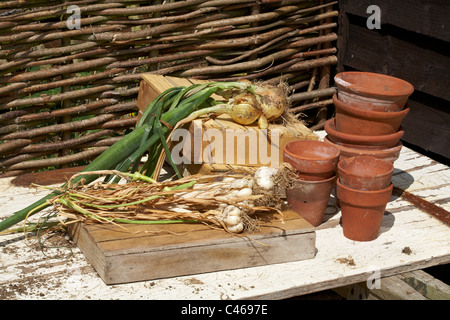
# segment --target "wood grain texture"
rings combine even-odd
[[[102,278],[106,284],[124,283],[218,271],[303,260],[313,258],[315,254],[315,236],[314,227],[292,211],[288,211],[283,214],[283,221],[278,217],[273,217],[271,221],[262,222],[261,227],[255,232],[246,232],[242,234],[230,234],[220,229],[213,229],[209,226],[198,224],[180,224],[144,226],[140,225],[122,225],[121,227],[111,224],[94,225],[74,224],[70,226],[69,233]]]
[[[399,7],[397,3],[390,1],[379,1],[375,4],[366,0],[360,1],[346,0],[339,2],[340,13],[339,18],[338,45],[338,72],[355,70],[381,73],[401,78],[411,83],[414,87],[415,91],[408,101],[411,111],[402,123],[405,130],[405,134],[402,140],[412,146],[443,158],[450,159],[450,152],[448,147],[450,136],[448,124],[450,120],[450,115],[448,108],[450,101],[450,75],[448,71],[450,67],[450,58],[448,54],[450,47],[449,26],[447,22],[450,8],[445,0],[416,1],[407,0]],[[374,4],[381,8],[381,29],[370,29],[365,25],[370,14],[366,13],[367,8]]]
[[[343,235],[340,223],[341,211],[334,207],[334,200],[332,196],[323,224],[316,228],[316,254],[313,259],[230,270],[131,283],[119,285],[106,285],[79,248],[63,246],[44,249],[45,255],[39,250],[35,239],[25,239],[23,233],[0,236],[0,296],[4,299],[45,299],[49,300],[70,299],[185,299],[199,300],[210,299],[282,299],[366,281],[377,270],[385,277],[442,264],[450,264],[450,236],[449,227],[401,197],[393,196],[387,207],[379,237],[372,242],[357,242],[346,239]],[[393,181],[394,185],[446,210],[450,210],[450,168],[403,146],[399,159],[395,163]],[[6,217],[47,194],[48,190],[17,187],[9,183],[12,178],[0,179],[0,218]]]
[[[450,14],[450,7],[446,0],[429,0],[425,1],[409,0],[402,1],[401,5],[392,1],[379,1],[375,2],[370,0],[360,0],[356,1],[348,0],[340,1],[341,11],[368,18],[370,14],[366,12],[368,7],[375,4],[381,8],[381,20],[382,24],[389,24],[408,30],[434,38],[449,42],[450,36],[448,21]]]

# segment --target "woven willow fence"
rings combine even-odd
[[[320,127],[325,119],[327,106],[331,105],[330,71],[336,62],[334,42],[338,39],[334,31],[337,18],[336,1],[275,0],[197,0],[175,1],[106,0],[100,1],[10,0],[0,2],[0,172],[3,177],[39,170],[83,165],[100,154],[135,125],[137,112],[136,102],[142,72],[211,80],[262,79],[273,83],[286,82],[291,88],[292,111],[314,128]]]

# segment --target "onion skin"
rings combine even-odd
[[[258,107],[258,102],[255,96],[250,93],[246,92],[238,95],[233,98],[233,101],[230,105],[228,113],[234,121],[240,124],[245,125],[249,125],[256,121],[261,116],[262,112]]]
[[[229,100],[224,110],[218,109],[213,112],[227,113],[235,122],[244,125],[249,125],[257,121],[259,129],[267,129],[269,126],[269,121],[275,120],[281,116],[287,108],[288,104],[287,96],[281,86],[274,86],[267,83],[257,84],[253,84],[247,80],[239,80],[238,83],[242,84],[243,89],[234,88],[230,89],[220,90],[215,93],[218,94]]]
[[[267,119],[262,113],[258,119],[258,125],[260,129],[267,129],[269,125],[269,124]]]
[[[283,90],[279,87],[274,86],[269,84],[261,84],[256,86],[255,93],[256,98],[259,104],[261,110],[263,114],[268,121],[272,121],[276,119],[282,115],[287,107],[288,103],[286,95]]]

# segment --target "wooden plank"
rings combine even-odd
[[[407,142],[419,147],[424,150],[446,158],[450,160],[450,134],[449,130],[450,116],[448,109],[450,102],[430,96],[426,96],[415,94],[409,100],[410,111],[403,121],[402,124],[406,133],[402,138],[403,141]]]
[[[171,83],[173,87],[178,86],[185,86],[187,87],[192,85],[193,83],[193,82],[186,78],[173,77],[169,76],[164,76],[165,79]],[[150,77],[146,77],[145,80],[150,81],[151,81],[152,78]],[[205,83],[208,81],[200,81]]]
[[[169,88],[174,87],[171,83],[165,80],[163,76],[155,76],[152,82],[153,85],[148,85],[148,81],[145,81],[146,77],[146,73],[141,76],[145,79],[141,81],[138,95],[137,104],[138,107],[141,112],[145,111],[150,102],[154,100],[159,94]]]
[[[450,32],[448,22],[448,18],[450,15],[450,7],[447,0],[429,0],[425,1],[409,0],[403,0],[400,6],[396,1],[382,0],[375,2],[371,0],[345,0],[339,2],[341,12],[349,13],[364,17],[366,20],[370,15],[366,9],[371,5],[377,5],[381,10],[381,17],[382,29],[385,24],[390,24],[408,30],[431,37],[445,41],[450,42]]]
[[[396,276],[389,277],[380,279],[380,288],[375,287],[370,289],[371,293],[383,300],[428,300],[414,289]]]
[[[380,285],[373,286],[369,285],[365,282],[355,284],[348,286],[332,289],[336,292],[348,300],[426,300],[428,299],[418,292],[412,287],[403,281],[397,276],[392,276],[378,279]]]
[[[401,274],[397,276],[403,281],[412,287],[421,294],[428,299],[433,300],[450,300],[450,286],[422,270],[416,270],[409,272]]]
[[[336,44],[338,49],[337,52],[337,58],[336,73],[346,71],[344,64],[345,57],[347,50],[347,46],[350,42],[349,35],[349,19],[344,6],[343,1],[340,1],[339,4],[338,28],[337,32],[338,36],[337,42]]]
[[[434,277],[422,270],[416,270],[403,273],[397,275],[379,279],[375,279],[371,282],[363,282],[333,289],[336,292],[348,300],[450,300],[450,286]]]
[[[7,300],[42,299],[54,300],[67,299],[179,299],[183,300],[226,299],[282,299],[366,281],[373,273],[373,268],[377,268],[383,278],[398,274],[442,264],[450,264],[450,234],[446,225],[400,197],[392,197],[382,223],[382,232],[376,240],[369,242],[354,242],[343,237],[339,210],[333,207],[334,201],[332,197],[323,224],[316,229],[316,253],[314,258],[293,262],[206,273],[117,285],[106,285],[77,246],[43,242],[51,247],[40,249],[36,239],[26,238],[23,233],[4,235],[0,236],[0,297]],[[450,202],[446,185],[450,185],[450,168],[404,146],[395,166],[394,184],[443,208],[449,208]],[[46,195],[48,190],[17,187],[10,184],[11,178],[2,178],[0,182],[0,219],[7,217],[16,211]],[[35,222],[39,215],[30,217],[29,222]]]
[[[221,115],[214,119],[200,119],[192,122],[189,127],[190,139],[184,143],[190,143],[190,148],[191,152],[184,162],[189,171],[197,174],[195,165],[201,162],[209,164],[258,167],[263,166],[279,167],[283,162],[283,148],[290,141],[302,139],[316,140],[319,138],[300,122],[293,124],[284,124],[270,123],[268,130],[263,131],[255,124],[244,126],[236,123],[227,115]]]
[[[450,44],[448,43],[441,47],[435,47],[431,40],[419,38],[413,40],[392,32],[387,28],[380,30],[370,30],[364,25],[358,24],[362,21],[352,21],[350,18],[348,29],[349,38],[345,48],[345,55],[341,63],[345,66],[360,70],[381,73],[395,76],[410,82],[414,86],[415,90],[420,91],[445,100],[450,100],[450,74],[448,71],[450,67],[450,56],[447,54]],[[416,45],[417,42],[421,42],[421,46]]]
[[[120,227],[112,224],[92,225],[76,224],[69,228],[69,233],[81,250],[97,271],[106,284],[113,284],[140,281],[249,267],[309,259],[313,258],[315,254],[315,228],[293,211],[285,211],[283,221],[276,218],[262,224],[256,232],[247,232],[241,235],[235,235],[203,225],[193,224],[151,225],[128,225]]]

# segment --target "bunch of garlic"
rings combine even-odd
[[[244,223],[242,217],[243,212],[239,207],[232,205],[225,205],[219,217],[220,220],[225,224],[226,228],[229,232],[235,233],[239,233],[243,231],[244,229]]]
[[[221,188],[221,192],[226,200],[236,200],[236,203],[232,205],[228,205],[224,204],[219,208],[221,211],[219,218],[226,226],[229,232],[238,233],[243,231],[244,227],[243,218],[242,218],[245,213],[245,207],[252,206],[253,202],[249,197],[254,194],[254,187],[258,186],[268,191],[272,190],[274,187],[273,177],[279,169],[266,167],[261,167],[254,173],[253,177],[249,177],[238,179],[230,177],[223,180],[227,184]]]
[[[186,199],[198,198],[207,199],[214,199],[220,203],[219,207],[209,211],[223,224],[224,224],[229,232],[238,233],[242,232],[245,226],[243,221],[247,218],[248,210],[254,206],[256,192],[256,188],[263,189],[269,193],[274,189],[275,185],[273,178],[278,171],[276,168],[260,167],[253,176],[243,177],[227,177],[221,180],[212,182],[207,184],[197,184],[190,190],[174,195]]]
[[[225,203],[220,206],[221,212],[218,219],[223,222],[229,232],[236,233],[241,233],[244,229],[243,215],[246,213],[244,208],[252,205],[252,201],[247,198],[253,194],[253,179],[249,178],[234,178],[230,177],[225,179],[222,181],[226,184],[221,188],[219,196],[223,196],[223,198],[227,203],[235,201],[235,205],[230,205]]]

